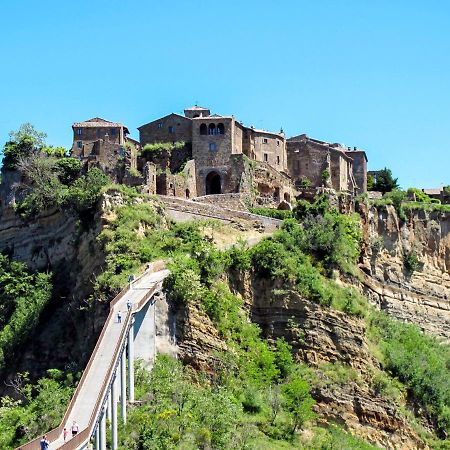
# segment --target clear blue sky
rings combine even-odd
[[[139,136],[136,127],[171,112],[179,112],[196,102],[222,114],[232,114],[249,125],[274,130],[282,126],[288,136],[304,133],[316,138],[362,148],[367,151],[370,169],[390,167],[402,186],[432,187],[450,183],[450,1],[401,0],[233,1],[126,1],[106,0],[84,1],[18,0],[3,2],[0,32],[0,143],[7,139],[9,131],[28,121],[48,134],[48,143],[69,147],[71,143],[71,123],[97,116],[125,123],[135,137]]]

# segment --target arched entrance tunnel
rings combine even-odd
[[[221,178],[220,176],[217,172],[213,171],[207,175],[205,180],[206,194],[207,195],[221,194],[222,193],[221,188]]]

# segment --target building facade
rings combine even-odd
[[[337,191],[352,194],[367,192],[367,158],[364,151],[356,149],[352,150],[339,144],[326,142],[314,139],[303,134],[287,139],[287,150],[288,172],[297,188],[306,187],[324,187],[331,188]]]

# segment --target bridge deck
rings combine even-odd
[[[77,422],[81,431],[88,427],[91,415],[95,407],[110,366],[123,329],[126,325],[125,320],[127,313],[127,303],[130,299],[133,305],[143,298],[146,293],[156,284],[162,281],[168,274],[168,270],[161,270],[161,271],[144,275],[133,284],[133,289],[129,290],[114,306],[113,313],[110,317],[109,321],[105,324],[106,328],[103,338],[100,343],[95,357],[83,384],[76,401],[65,425],[68,431],[68,440],[70,440],[70,428],[74,420]],[[57,449],[64,444],[63,437],[62,436],[50,443],[50,450]],[[117,314],[120,310],[122,314],[122,323],[117,323]]]

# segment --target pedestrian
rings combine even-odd
[[[122,319],[122,316],[121,311],[118,311],[117,316],[117,323],[121,323]]]
[[[134,275],[132,274],[131,273],[128,277],[129,287],[131,291],[132,288],[132,284],[134,280]]]
[[[71,426],[72,437],[76,436],[77,435],[79,431],[79,427],[76,421],[73,421],[72,428]]]
[[[66,427],[64,427],[63,432],[64,443],[65,442],[66,442],[68,432]]]
[[[127,307],[128,311],[131,309],[132,305],[131,299],[130,298],[127,302]]]
[[[40,443],[40,449],[43,450],[48,450],[49,448],[49,442],[47,438],[47,435],[44,435],[41,440]]]

